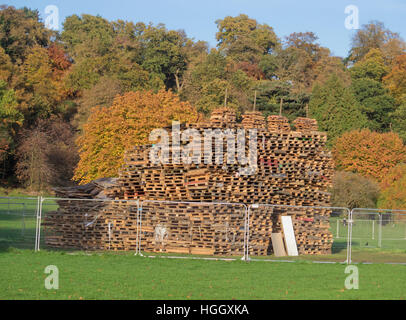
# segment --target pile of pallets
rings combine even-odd
[[[261,112],[257,111],[250,111],[252,112],[247,112],[241,117],[243,118],[242,123],[243,127],[247,129],[255,128],[262,129],[266,129],[266,122],[265,118]]]
[[[220,126],[220,127],[224,126],[228,126],[236,123],[236,115],[235,113],[232,109],[225,107],[222,108],[216,109],[212,111],[210,119],[211,124],[215,126]]]
[[[43,221],[42,225],[44,229],[45,241],[46,246],[54,248],[91,250],[136,250],[136,244],[137,212],[137,206],[127,201],[91,201],[88,199],[74,199],[70,200],[58,200],[57,203],[59,207],[57,211],[46,212],[43,217]]]
[[[289,122],[287,118],[283,116],[273,115],[269,116],[268,116],[267,120],[268,124],[268,131],[283,132],[287,132],[291,131],[291,128]]]
[[[314,119],[299,117],[293,122],[295,127],[297,131],[305,132],[310,131],[318,131],[318,125],[316,120]]]
[[[251,112],[243,116],[243,124],[237,124],[235,114],[231,109],[223,108],[213,111],[211,122],[182,125],[180,129],[193,128],[202,137],[198,144],[201,148],[201,163],[152,163],[149,156],[152,145],[136,146],[125,153],[124,164],[115,183],[104,190],[104,196],[121,201],[131,200],[154,201],[143,206],[141,243],[142,251],[230,255],[241,254],[242,248],[245,211],[229,205],[220,205],[219,202],[252,204],[261,203],[276,205],[305,206],[328,206],[330,202],[329,189],[334,168],[331,155],[325,148],[327,137],[325,133],[318,132],[315,120],[307,119],[294,122],[303,131],[291,131],[289,123],[285,117],[269,116],[267,123],[259,112]],[[249,222],[250,252],[255,255],[265,255],[272,252],[271,234],[280,230],[280,215],[292,215],[299,254],[325,254],[331,251],[332,240],[328,220],[330,212],[310,209],[280,210],[276,206],[252,210]],[[56,246],[70,242],[89,249],[94,243],[94,248],[108,247],[114,250],[131,250],[135,245],[135,215],[128,213],[127,219],[116,219],[109,206],[101,210],[100,228],[89,241],[82,225],[72,221],[72,229],[68,232],[69,208],[61,206],[62,216],[55,213],[49,224],[63,238],[67,235],[62,242],[53,242]],[[244,175],[242,170],[250,166],[227,162],[227,141],[223,141],[220,148],[213,138],[211,150],[203,150],[203,139],[206,128],[240,129],[257,128],[257,158],[252,175]],[[71,220],[76,221],[75,214],[83,216],[88,208],[82,210],[78,207]],[[223,158],[223,162],[215,162],[219,150]],[[212,206],[199,205],[198,202],[212,202]],[[111,232],[106,231],[106,221],[110,221]],[[65,190],[65,194],[79,196],[71,190]],[[87,190],[83,198],[90,197],[91,191]],[[74,239],[73,230],[77,230],[78,239]],[[245,136],[248,146],[249,136],[247,129]],[[173,157],[174,151],[170,147],[169,154]],[[188,202],[171,204],[167,201]],[[171,138],[171,128],[167,128],[168,133]]]

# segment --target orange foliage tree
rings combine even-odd
[[[396,57],[394,64],[391,71],[387,76],[383,78],[384,83],[396,99],[397,99],[398,103],[406,102],[406,54],[403,54]]]
[[[406,148],[401,139],[396,133],[381,133],[373,132],[368,129],[364,129],[347,132],[337,139],[333,148],[333,153],[336,165],[340,169],[347,171],[358,173],[364,176],[374,178],[380,183],[390,169],[394,167],[398,164],[406,161]]]
[[[148,143],[149,134],[153,129],[170,125],[172,121],[189,122],[195,122],[198,117],[196,109],[186,102],[181,102],[176,94],[170,91],[161,90],[156,93],[148,91],[129,92],[115,98],[111,107],[93,108],[88,121],[84,126],[83,135],[76,140],[79,147],[80,159],[73,179],[83,184],[95,179],[103,177],[116,176],[123,162],[124,151],[138,145]]]
[[[378,203],[380,208],[395,209],[406,209],[406,164],[404,163],[396,166],[389,170],[386,176],[382,179],[381,186],[382,192]]]

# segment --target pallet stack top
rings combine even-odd
[[[237,129],[246,129],[246,145],[248,145],[248,129],[257,129],[257,168],[255,173],[250,175],[241,174],[241,165],[226,163],[226,141],[223,146],[223,163],[215,163],[213,155],[213,162],[206,164],[207,151],[202,150],[202,163],[196,164],[152,164],[148,156],[153,145],[137,146],[125,153],[125,160],[118,179],[118,185],[109,196],[118,199],[136,199],[209,202],[214,201],[254,203],[256,202],[291,205],[315,205],[328,206],[330,202],[329,189],[334,168],[330,152],[325,147],[328,138],[325,133],[317,131],[317,123],[315,119],[300,118],[294,123],[299,131],[292,131],[288,119],[282,116],[269,116],[267,122],[260,112],[255,111],[244,114],[242,123],[237,123],[234,111],[228,108],[222,108],[214,111],[209,122],[184,125],[180,128],[193,128],[202,133],[208,128]],[[211,151],[215,154],[217,147],[213,138]],[[170,137],[172,128],[167,128]]]

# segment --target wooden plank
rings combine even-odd
[[[281,216],[281,220],[283,231],[284,238],[287,251],[288,255],[291,256],[298,256],[298,251],[295,236],[293,227],[292,218],[289,216]]]
[[[276,257],[287,256],[287,255],[284,244],[283,237],[282,233],[272,233],[271,237],[272,241],[273,250],[274,254]]]

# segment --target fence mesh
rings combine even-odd
[[[4,250],[10,247],[13,247],[23,249],[34,249],[35,247],[37,214],[38,198],[4,198],[0,198],[0,250]]]
[[[353,220],[352,227],[351,243],[352,247],[352,262],[379,262],[398,263],[396,262],[406,263],[406,212],[398,211],[370,209],[354,209],[352,213]]]
[[[137,242],[137,221],[138,201],[116,200],[70,199],[46,198],[42,202],[41,248],[52,249],[108,250],[117,251],[125,251],[136,250]]]
[[[246,215],[246,206],[241,204],[201,203],[185,202],[143,201],[142,206],[140,225],[140,250],[144,252],[182,254],[194,254],[211,256],[213,255],[244,256],[245,247],[246,229],[245,223]]]
[[[340,208],[292,206],[258,204],[247,206],[243,204],[158,201],[111,200],[42,198],[10,198],[2,197],[0,201],[0,251],[12,247],[27,249],[59,249],[129,251],[156,254],[201,255],[205,256],[264,257],[274,256],[272,240],[272,234],[281,232],[281,216],[291,216],[299,255],[299,259],[363,262],[392,263],[406,263],[406,211],[399,210],[395,211],[379,209],[353,209],[350,217],[348,208]]]
[[[248,251],[251,256],[275,255],[272,240],[272,234],[282,234],[283,232],[281,221],[282,216],[291,216],[293,227],[297,247],[299,255],[307,258],[316,256],[324,260],[345,261],[347,253],[348,228],[349,210],[345,208],[293,206],[257,204],[249,206],[249,232]]]

